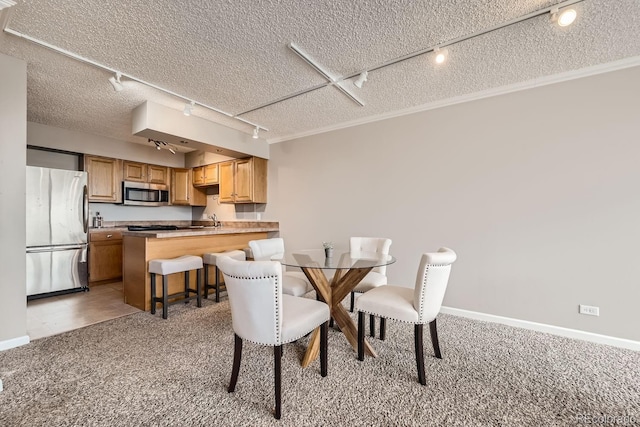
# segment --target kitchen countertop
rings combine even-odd
[[[275,226],[266,227],[247,227],[243,228],[235,227],[224,227],[214,227],[194,228],[174,230],[159,230],[137,231],[129,231],[125,229],[122,233],[125,236],[132,236],[152,238],[169,238],[184,237],[199,236],[214,235],[237,234],[263,232],[275,232],[279,231],[279,227]]]
[[[222,226],[216,227],[212,227],[212,221],[115,221],[106,223],[102,228],[90,228],[88,233],[116,231],[120,231],[123,235],[156,238],[166,238],[214,235],[236,234],[240,234],[256,232],[279,232],[279,223],[276,221],[263,221],[240,220],[236,221],[221,221]],[[174,225],[178,227],[178,230],[162,230],[128,231],[128,225],[157,225]]]

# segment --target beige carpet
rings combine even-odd
[[[231,371],[233,341],[228,300],[218,304],[208,301],[199,310],[193,305],[171,307],[168,321],[144,312],[39,340],[22,347],[0,352],[0,377],[4,382],[4,391],[0,393],[0,426],[254,426],[258,425],[313,426],[563,426],[597,424],[618,419],[618,425],[640,425],[640,353],[499,325],[444,315],[439,316],[439,329],[443,360],[434,359],[427,332],[425,338],[427,386],[420,386],[417,381],[413,345],[413,327],[388,321],[387,341],[371,340],[380,357],[361,362],[338,330],[329,331],[329,377],[321,378],[318,361],[303,370],[298,363],[305,349],[305,340],[285,346],[283,360],[283,419],[273,420],[273,350],[246,342],[236,393],[226,393]]]

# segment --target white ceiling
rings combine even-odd
[[[438,105],[526,82],[539,82],[556,75],[610,63],[640,64],[640,0],[583,0],[573,5],[579,16],[573,26],[562,28],[551,23],[548,13],[449,45],[449,61],[436,67],[429,53],[369,72],[368,80],[360,90],[353,85],[355,77],[342,84],[366,104],[362,108],[329,84],[287,46],[294,42],[339,80],[369,70],[397,58],[471,36],[554,5],[568,3],[555,0],[380,0],[358,1],[320,0],[308,1],[274,0],[150,2],[145,0],[109,1],[16,0],[17,5],[9,8],[7,29],[42,41],[113,69],[267,128],[260,136],[274,142]],[[146,139],[131,134],[131,111],[146,100],[182,111],[185,101],[123,77],[124,91],[114,92],[107,80],[114,73],[76,60],[4,31],[0,36],[0,52],[28,62],[28,121],[145,144]],[[192,114],[251,134],[253,126],[198,106]],[[245,114],[241,113],[318,86],[315,90]]]

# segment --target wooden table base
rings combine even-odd
[[[329,305],[331,316],[335,321],[346,338],[357,353],[357,328],[355,323],[347,311],[341,303],[342,301],[366,275],[373,268],[351,268],[343,275],[343,270],[338,268],[330,284],[322,269],[318,268],[304,267],[302,270],[315,289],[320,299]],[[306,352],[301,363],[302,367],[306,367],[319,356],[320,338],[319,327],[313,333]],[[373,357],[377,357],[377,355],[369,343],[365,339],[365,353]]]

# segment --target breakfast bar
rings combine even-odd
[[[123,231],[123,279],[124,297],[126,303],[142,310],[149,311],[151,307],[151,277],[148,271],[149,261],[153,259],[165,259],[178,257],[184,255],[192,255],[201,256],[205,253],[214,252],[222,252],[235,249],[244,249],[250,240],[263,239],[275,236],[279,230],[277,222],[261,222],[237,226],[191,228],[171,230]],[[179,292],[184,286],[183,274],[174,274],[169,281],[169,293]],[[195,287],[195,277],[191,277],[192,283]]]

